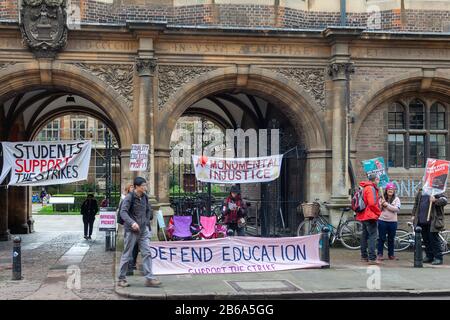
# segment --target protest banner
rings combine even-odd
[[[150,247],[154,275],[178,274],[209,274],[255,272],[276,271],[305,268],[319,268],[328,264],[319,259],[319,243],[321,235],[317,234],[312,236],[298,237],[270,238],[248,237],[231,237],[201,241],[159,242],[151,242]]]
[[[115,208],[106,207],[104,208],[100,208],[99,217],[100,218],[99,225],[99,231],[115,231],[116,229],[116,224],[117,214],[115,210]]]
[[[131,150],[130,153],[130,163],[129,167],[130,171],[143,171],[147,170],[148,163],[149,145],[147,144],[132,144]]]
[[[384,159],[383,157],[378,157],[376,158],[362,161],[363,168],[367,176],[371,174],[376,174],[380,179],[380,181],[379,186],[383,188],[389,183],[389,178],[387,173],[385,164]]]
[[[195,169],[195,173],[197,180],[204,182],[227,184],[252,183],[257,183],[273,181],[279,177],[281,169],[283,155],[276,155],[264,157],[252,158],[218,158],[193,155],[193,161]]]
[[[85,180],[87,180],[88,174],[91,151],[91,141],[61,141],[57,142],[2,142],[3,154],[3,165],[2,172],[0,176],[1,183],[10,172],[10,180],[8,185],[21,186],[29,186],[33,185],[38,186],[64,184]]]
[[[447,183],[449,171],[449,166],[450,162],[443,160],[428,158],[423,179],[423,183],[422,192],[428,195],[433,196],[437,194],[444,193],[447,187]],[[430,204],[427,217],[427,221],[429,221],[431,212],[432,204],[430,200]]]

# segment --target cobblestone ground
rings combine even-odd
[[[105,244],[104,233],[95,231],[91,241],[83,240],[81,216],[34,216],[36,233],[22,236],[22,269],[23,281],[12,281],[12,242],[0,242],[0,299],[119,299],[123,299],[114,293],[114,262],[115,252],[105,251]],[[97,230],[97,220],[94,229]]]

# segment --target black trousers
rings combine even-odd
[[[442,259],[443,257],[441,249],[439,234],[438,232],[430,232],[430,225],[428,224],[424,225],[420,224],[419,225],[422,229],[423,245],[424,243],[426,255],[429,259],[437,258],[435,259]]]
[[[94,222],[95,221],[95,217],[83,216],[84,230],[84,235],[85,237],[88,236],[90,237],[92,235]]]

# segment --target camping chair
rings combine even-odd
[[[216,227],[217,217],[214,215],[210,216],[201,216],[200,218],[201,230],[200,234],[201,238],[206,239],[216,238],[217,237],[216,232]]]
[[[192,235],[190,227],[192,223],[192,216],[179,216],[175,215],[174,217],[173,215],[173,222],[174,228],[173,237],[177,240],[188,240],[192,239]]]

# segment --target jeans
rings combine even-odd
[[[386,242],[386,238],[387,238],[388,246],[388,256],[390,257],[394,256],[394,241],[397,228],[397,222],[390,222],[379,220],[378,221],[378,255],[384,256],[383,255],[384,243]]]
[[[361,259],[368,259],[372,261],[376,260],[376,255],[375,250],[377,234],[377,220],[368,220],[366,221],[362,221],[363,229],[361,240]]]
[[[84,231],[84,235],[85,237],[88,236],[90,237],[92,235],[94,222],[95,220],[95,216],[94,218],[86,216],[83,216]]]
[[[430,232],[430,224],[419,224],[419,225],[422,229],[422,233],[423,243],[425,247],[426,256],[430,259],[438,259],[442,260],[443,258],[440,241],[439,233],[437,232]]]
[[[119,271],[119,279],[126,279],[126,276],[129,266],[130,259],[132,258],[133,251],[136,243],[139,243],[139,247],[141,252],[142,258],[143,267],[144,275],[146,279],[155,279],[152,270],[152,262],[150,250],[150,240],[151,234],[147,226],[145,229],[138,233],[130,231],[125,231],[124,238],[124,250],[121,257]]]
[[[245,236],[245,227],[239,227],[238,228],[237,223],[230,223],[228,224],[227,225],[227,229],[229,230],[231,229],[235,231],[235,235],[240,236]]]

